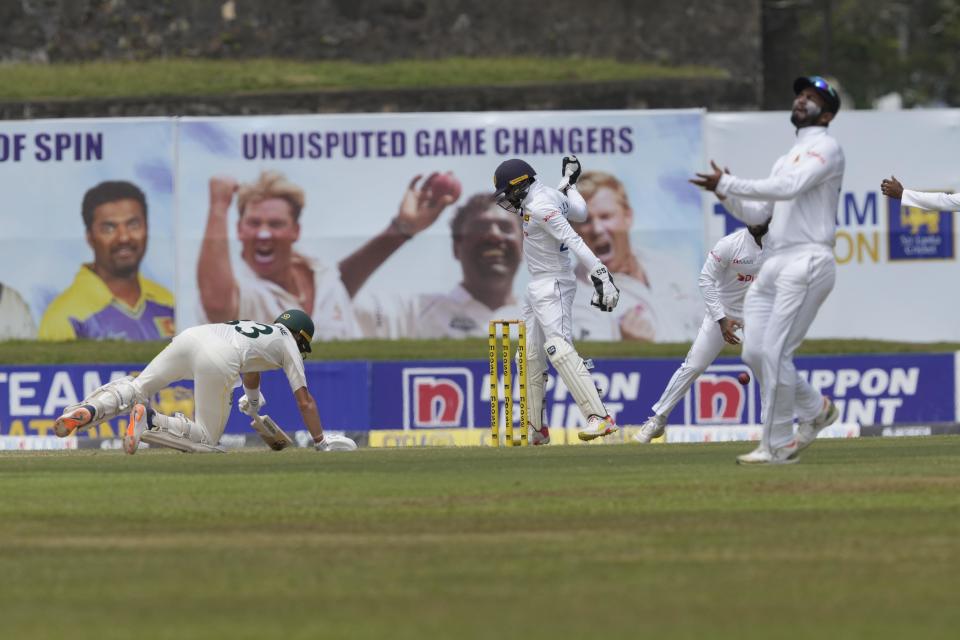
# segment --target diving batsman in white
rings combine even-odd
[[[315,401],[307,388],[303,359],[310,350],[315,327],[309,316],[298,308],[282,312],[273,325],[241,320],[192,327],[177,336],[147,366],[138,376],[117,379],[98,388],[78,404],[67,408],[54,425],[57,436],[66,437],[76,431],[130,412],[129,423],[124,436],[124,448],[128,454],[135,454],[141,441],[186,452],[207,452],[224,451],[218,445],[229,416],[232,391],[238,378],[242,378],[245,394],[238,399],[239,410],[254,419],[266,401],[260,389],[260,372],[283,368],[307,429],[313,437],[315,448],[321,451],[356,449],[350,438],[325,436]],[[196,419],[192,420],[180,413],[168,417],[149,408],[149,399],[172,382],[184,379],[193,379]]]
[[[698,333],[682,364],[674,373],[658,401],[652,408],[654,413],[641,427],[634,437],[637,442],[648,443],[664,433],[669,415],[694,382],[718,356],[726,343],[735,345],[741,343],[735,331],[743,325],[743,305],[746,294],[760,269],[763,259],[762,239],[769,227],[768,221],[762,224],[739,229],[721,238],[709,253],[701,271],[698,282],[706,307],[706,313]]]
[[[773,166],[770,176],[764,179],[745,179],[725,173],[713,162],[713,173],[699,174],[691,182],[725,198],[730,213],[747,224],[759,224],[773,216],[765,242],[766,259],[745,300],[743,360],[750,366],[760,385],[763,432],[758,448],[737,458],[738,464],[780,464],[796,462],[799,453],[812,443],[819,432],[839,416],[836,406],[796,373],[793,356],[835,283],[836,271],[834,252],[837,207],[845,166],[844,152],[826,129],[839,110],[841,99],[833,87],[820,76],[796,78],[790,122],[796,127],[796,142]],[[800,424],[795,435],[792,422],[796,414]]]
[[[496,202],[503,208],[523,216],[523,250],[530,276],[523,312],[527,330],[527,383],[529,410],[529,443],[536,445],[549,444],[549,430],[543,423],[547,359],[552,363],[586,419],[586,427],[578,432],[579,439],[587,441],[616,432],[617,427],[603,405],[586,364],[578,354],[572,342],[572,306],[577,286],[570,255],[574,254],[588,270],[595,289],[591,304],[604,311],[612,311],[618,302],[619,292],[606,268],[572,228],[569,221],[584,221],[587,215],[586,204],[576,189],[575,183],[580,174],[580,163],[574,156],[563,158],[561,189],[554,189],[539,181],[533,168],[523,160],[512,159],[499,164],[494,176]]]

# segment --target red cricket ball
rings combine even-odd
[[[449,171],[445,173],[436,173],[429,178],[424,185],[424,189],[432,191],[432,198],[436,200],[446,195],[451,195],[454,202],[460,197],[462,190],[461,182]]]
[[[738,380],[741,384],[746,385],[750,383],[751,379],[750,374],[746,372],[742,372],[737,375]]]

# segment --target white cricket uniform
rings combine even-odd
[[[379,338],[451,338],[486,337],[488,333],[488,322],[494,319],[515,319],[520,317],[520,306],[514,302],[492,310],[476,299],[461,285],[457,286],[447,294],[424,294],[389,297],[380,296],[359,299],[355,302],[354,309],[364,336]]]
[[[315,340],[353,339],[363,337],[349,296],[341,280],[339,270],[325,265],[311,258],[297,254],[297,259],[303,261],[312,270],[315,291],[313,307],[309,313],[316,326]],[[302,302],[294,295],[276,283],[258,276],[243,259],[233,260],[233,266],[239,293],[238,317],[266,323],[272,322],[285,310],[302,308]]]
[[[699,277],[699,285],[707,310],[698,333],[681,366],[676,370],[653,409],[656,415],[667,416],[686,393],[694,381],[718,356],[725,344],[718,321],[724,317],[740,321],[743,317],[743,304],[747,291],[760,269],[763,258],[763,251],[747,228],[742,228],[720,239],[706,259]]]
[[[528,378],[546,371],[547,359],[543,346],[548,339],[558,336],[573,345],[572,309],[576,288],[571,252],[590,272],[601,263],[570,225],[568,218],[583,219],[586,206],[582,196],[572,189],[567,196],[535,179],[522,203],[523,229],[523,251],[530,276],[522,312],[527,327],[528,361],[532,362]]]
[[[17,291],[7,286],[0,284],[0,340],[15,339],[35,339],[37,335],[37,326],[25,301]]]
[[[951,194],[940,192],[922,192],[906,189],[904,188],[901,201],[903,206],[917,207],[929,211],[960,211],[960,194],[955,193]]]
[[[760,224],[773,216],[764,244],[766,256],[755,285],[750,288],[745,300],[743,360],[751,367],[760,385],[764,428],[760,446],[768,449],[783,446],[792,440],[794,414],[802,421],[812,420],[821,412],[823,397],[812,386],[797,375],[792,357],[834,285],[836,268],[833,250],[835,239],[836,214],[845,165],[844,154],[838,142],[822,126],[798,129],[796,142],[787,154],[776,160],[769,178],[752,180],[725,174],[721,177],[716,191],[719,196],[727,196],[726,207],[734,216],[750,225]]]
[[[631,339],[631,334],[648,333],[651,342],[690,342],[696,335],[701,323],[703,306],[685,266],[665,252],[645,250],[636,254],[649,279],[651,286],[625,273],[613,273],[612,278],[620,293],[620,301],[611,313],[596,313],[589,303],[595,290],[589,279],[579,278],[574,308],[575,334],[578,340],[593,340],[616,341]]]
[[[194,379],[195,423],[206,433],[206,444],[215,445],[219,442],[231,409],[231,395],[239,374],[283,369],[293,392],[306,385],[303,359],[294,339],[287,328],[278,324],[265,324],[244,320],[231,323],[207,324],[189,328],[174,338],[172,342],[152,360],[134,381],[148,399],[176,380]]]

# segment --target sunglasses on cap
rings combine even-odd
[[[808,79],[812,86],[818,89],[828,92],[832,96],[836,96],[836,91],[826,80],[819,76],[809,76]]]

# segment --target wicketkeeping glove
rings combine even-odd
[[[246,390],[247,392],[238,399],[238,409],[246,415],[252,417],[258,415],[260,410],[266,403],[265,396],[257,390],[255,399],[251,400],[248,395],[253,395],[252,390]]]
[[[581,173],[581,165],[576,156],[571,155],[563,158],[562,163],[562,176],[568,178],[568,185],[575,185]]]
[[[619,300],[619,290],[614,284],[612,277],[603,264],[599,264],[590,274],[591,280],[595,288],[595,292],[592,297],[591,305],[598,307],[602,311],[611,312],[616,306]]]

